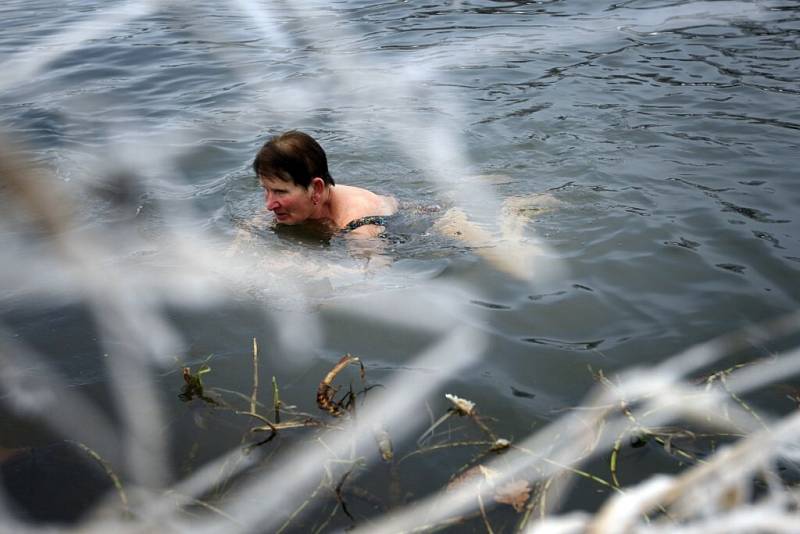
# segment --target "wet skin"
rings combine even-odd
[[[316,207],[312,200],[313,190],[293,183],[284,181],[277,178],[269,178],[261,177],[260,182],[265,192],[265,200],[267,209],[273,212],[277,222],[291,225],[301,223],[313,217]]]

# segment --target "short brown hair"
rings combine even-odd
[[[253,163],[253,168],[257,177],[275,177],[307,188],[314,177],[320,177],[326,184],[335,185],[334,181],[328,170],[327,158],[324,150],[312,137],[302,131],[292,130],[270,138],[259,151]]]

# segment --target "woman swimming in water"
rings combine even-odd
[[[394,198],[380,195],[359,187],[343,185],[336,185],[328,170],[327,157],[321,146],[310,135],[294,130],[273,137],[267,141],[259,151],[253,163],[253,168],[265,192],[266,208],[272,212],[277,223],[287,225],[294,225],[311,222],[323,225],[333,230],[354,235],[374,236],[380,233],[386,217],[397,212],[398,203]]]
[[[266,209],[271,211],[278,225],[316,224],[327,230],[346,237],[377,237],[383,234],[388,219],[398,211],[398,202],[392,197],[379,195],[361,187],[336,185],[328,170],[327,157],[321,146],[308,134],[293,130],[270,138],[259,151],[253,163],[253,168],[265,193]],[[530,261],[536,249],[523,242],[522,230],[529,217],[522,215],[525,205],[541,205],[542,196],[532,199],[506,199],[499,217],[502,236],[498,236],[484,228],[469,221],[466,212],[456,207],[447,209],[429,226],[432,231],[468,246],[498,269],[520,278],[527,278],[531,275]],[[369,240],[350,240],[351,250],[356,256],[367,258],[369,264],[388,264],[392,261],[382,256],[382,244]],[[437,205],[435,210],[403,207],[411,215],[424,213],[429,215],[441,209]],[[233,254],[237,250],[245,229],[241,229],[227,254]]]

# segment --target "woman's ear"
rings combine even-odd
[[[325,187],[325,183],[322,178],[318,177],[314,177],[311,182],[310,186],[311,186],[312,199],[315,205],[319,202],[322,197]]]

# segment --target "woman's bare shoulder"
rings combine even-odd
[[[350,220],[372,215],[390,215],[396,212],[398,208],[398,202],[393,197],[381,195],[360,187],[353,186],[337,185],[337,189],[342,188],[340,191],[344,194],[347,207],[347,213]]]

